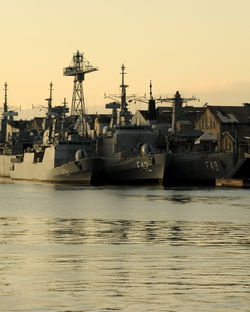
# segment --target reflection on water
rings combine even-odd
[[[88,245],[114,245],[127,244],[148,246],[152,244],[170,246],[183,246],[204,247],[209,248],[222,246],[226,248],[241,248],[250,246],[249,231],[249,224],[235,225],[233,223],[213,222],[161,221],[143,221],[121,220],[112,221],[95,219],[91,220],[85,219],[65,219],[57,218],[32,220],[32,223],[25,218],[0,218],[1,236],[0,244],[23,244],[27,242],[39,245],[45,242],[51,244],[58,244],[77,245],[81,244]]]
[[[139,187],[133,188],[98,188],[18,184],[0,184],[1,205],[0,232],[1,257],[0,264],[0,311],[55,311],[60,312],[79,311],[161,311],[176,312],[189,311],[244,312],[249,311],[250,262],[249,257],[250,238],[248,193],[240,190],[228,192],[228,197],[224,190],[198,189],[171,189]]]
[[[186,195],[177,194],[171,195],[154,195],[151,194],[147,195],[136,195],[133,197],[140,199],[141,197],[147,199],[145,200],[154,201],[171,201],[180,203],[184,203],[189,202],[191,201],[191,197]],[[127,196],[131,196],[129,195],[124,195]]]

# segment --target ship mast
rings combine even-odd
[[[123,63],[121,67],[122,73],[121,71],[122,78],[122,82],[120,86],[121,88],[121,110],[122,112],[126,112],[127,110],[126,93],[126,89],[128,86],[129,85],[125,85],[125,66]]]
[[[50,86],[49,92],[50,90],[49,94],[49,98],[45,99],[48,103],[48,114],[50,114],[52,106],[52,94],[53,88],[53,84],[51,81]]]
[[[121,90],[121,94],[119,95],[113,94],[115,95],[106,95],[105,93],[105,98],[108,98],[114,101],[106,104],[106,108],[111,109],[113,109],[113,122],[114,120],[116,121],[111,123],[113,124],[117,124],[122,125],[129,124],[130,122],[131,117],[131,113],[128,109],[127,97],[128,98],[135,98],[135,95],[129,95],[127,96],[126,92],[126,88],[129,86],[125,84],[125,74],[126,76],[125,70],[125,66],[126,65],[122,64],[121,69],[122,70],[120,74],[121,74],[122,78],[121,79],[121,84],[120,86]],[[116,110],[120,109],[119,112]]]
[[[152,82],[150,79],[150,95],[148,103],[148,116],[150,117],[148,117],[150,121],[152,120],[156,120],[157,116],[156,118],[156,103],[153,97],[152,90]]]
[[[182,114],[183,103],[187,103],[188,101],[192,101],[197,100],[194,96],[191,98],[182,98],[180,93],[178,92],[180,91],[176,91],[175,96],[172,98],[160,98],[159,100],[162,102],[169,102],[173,103],[172,122],[172,134],[175,135],[177,130],[176,128],[176,124],[179,119],[180,121],[180,118]]]
[[[152,82],[150,79],[150,100],[153,100],[152,89]]]
[[[7,113],[8,111],[8,106],[7,101],[8,103],[7,98],[7,90],[8,92],[7,86],[8,88],[7,82],[5,82],[4,87],[5,87],[4,90],[5,95],[4,98],[4,113]]]
[[[7,97],[8,86],[7,82],[5,82],[4,87],[4,97],[3,114],[3,118],[1,122],[1,142],[4,143],[6,142],[6,137],[7,125],[8,107],[8,95]]]
[[[83,53],[77,51],[74,55],[70,66],[64,68],[64,76],[73,76],[74,78],[73,90],[71,108],[71,116],[78,116],[79,131],[84,134],[84,125],[85,121],[84,117],[85,113],[85,105],[83,89],[83,82],[85,78],[85,74],[98,70],[98,68],[94,67],[83,57]]]

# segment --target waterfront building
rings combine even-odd
[[[208,133],[216,137],[218,142],[217,149],[219,151],[231,152],[243,154],[248,151],[249,147],[250,133],[250,103],[246,103],[241,106],[206,106],[198,117],[195,121],[195,128],[202,131],[204,133]]]

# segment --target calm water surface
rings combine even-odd
[[[81,311],[128,311],[207,312],[250,311],[250,190],[236,189],[196,188],[185,188],[165,189],[160,186],[112,187],[92,187],[21,183],[13,183],[8,180],[0,180],[0,246],[1,250],[0,271],[0,311],[56,311],[60,312]]]

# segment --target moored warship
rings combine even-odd
[[[212,135],[205,133],[204,135],[201,131],[194,129],[192,123],[183,120],[182,112],[183,108],[182,106],[184,101],[194,100],[196,98],[187,99],[183,99],[178,91],[177,91],[174,98],[167,99],[173,103],[172,120],[172,125],[168,136],[167,136],[166,159],[164,185],[178,185],[182,184],[187,185],[199,185],[197,184],[215,185],[215,180],[218,178],[229,176],[237,162],[237,154],[226,152],[216,152],[217,138]]]
[[[3,112],[1,122],[0,148],[0,177],[10,177],[10,170],[11,158],[15,155],[22,153],[26,147],[32,145],[32,137],[30,137],[29,132],[25,130],[25,126],[26,126],[24,122],[20,123],[19,129],[16,128],[16,132],[8,136],[7,129],[8,125],[14,125],[16,126],[14,120],[14,116],[17,116],[19,114],[15,111],[9,109],[8,104],[8,98],[7,94],[8,88],[7,82],[5,82],[4,87],[4,99]],[[22,131],[19,130],[22,128]]]
[[[65,76],[74,76],[74,85],[70,117],[65,115],[69,111],[66,105],[52,107],[52,82],[50,86],[50,96],[47,100],[48,104],[47,116],[44,120],[45,124],[43,131],[34,135],[33,131],[28,134],[30,139],[29,144],[19,144],[22,148],[16,151],[10,145],[8,139],[3,143],[2,148],[3,153],[0,155],[1,175],[9,176],[13,179],[32,180],[51,182],[72,182],[91,183],[92,177],[99,168],[100,161],[95,157],[96,143],[92,138],[87,137],[84,127],[84,101],[82,83],[84,79],[84,74],[97,70],[84,60],[83,55],[78,52],[74,55],[72,65],[64,69]],[[2,130],[2,136],[6,131],[7,119],[1,124],[5,126],[5,131]],[[19,131],[18,136],[22,137],[23,131]],[[9,147],[7,152],[5,150]]]
[[[202,152],[187,152],[185,153],[180,152],[169,154],[166,157],[166,175],[164,181],[164,185],[215,185],[215,179],[228,176],[234,167],[236,162],[234,157],[231,153],[217,152],[212,153]]]
[[[140,183],[162,181],[164,172],[165,158],[163,151],[157,148],[157,136],[153,131],[150,126],[137,126],[131,124],[131,112],[128,110],[126,96],[126,90],[127,86],[124,81],[125,70],[125,66],[121,65],[122,73],[121,94],[120,101],[111,102],[106,105],[106,108],[113,110],[110,126],[103,128],[102,134],[98,140],[98,156],[103,160],[103,174],[99,177],[99,181],[106,183],[113,183],[117,184],[122,183]]]
[[[86,183],[90,184],[94,170],[98,167],[98,160],[92,155],[93,151],[91,148],[91,143],[75,141],[67,140],[61,142],[35,146],[29,151],[24,152],[24,153],[11,158],[10,177],[13,179],[53,182],[59,182]],[[86,149],[90,147],[90,151]]]
[[[113,127],[113,129],[104,134],[102,139],[98,146],[98,154],[102,162],[103,170],[103,174],[99,177],[99,181],[105,183],[137,183],[158,182],[163,180],[165,157],[164,153],[157,150],[156,147],[156,142],[157,138],[150,127],[145,126],[119,125]]]
[[[56,106],[49,109],[47,121],[48,127],[41,136],[37,138],[35,143],[34,143],[22,153],[11,157],[10,176],[13,179],[53,182],[66,182],[91,183],[92,175],[97,166],[97,160],[94,156],[95,150],[95,141],[88,139],[81,135],[74,129],[75,120],[70,117],[65,117],[67,107],[63,106]]]

